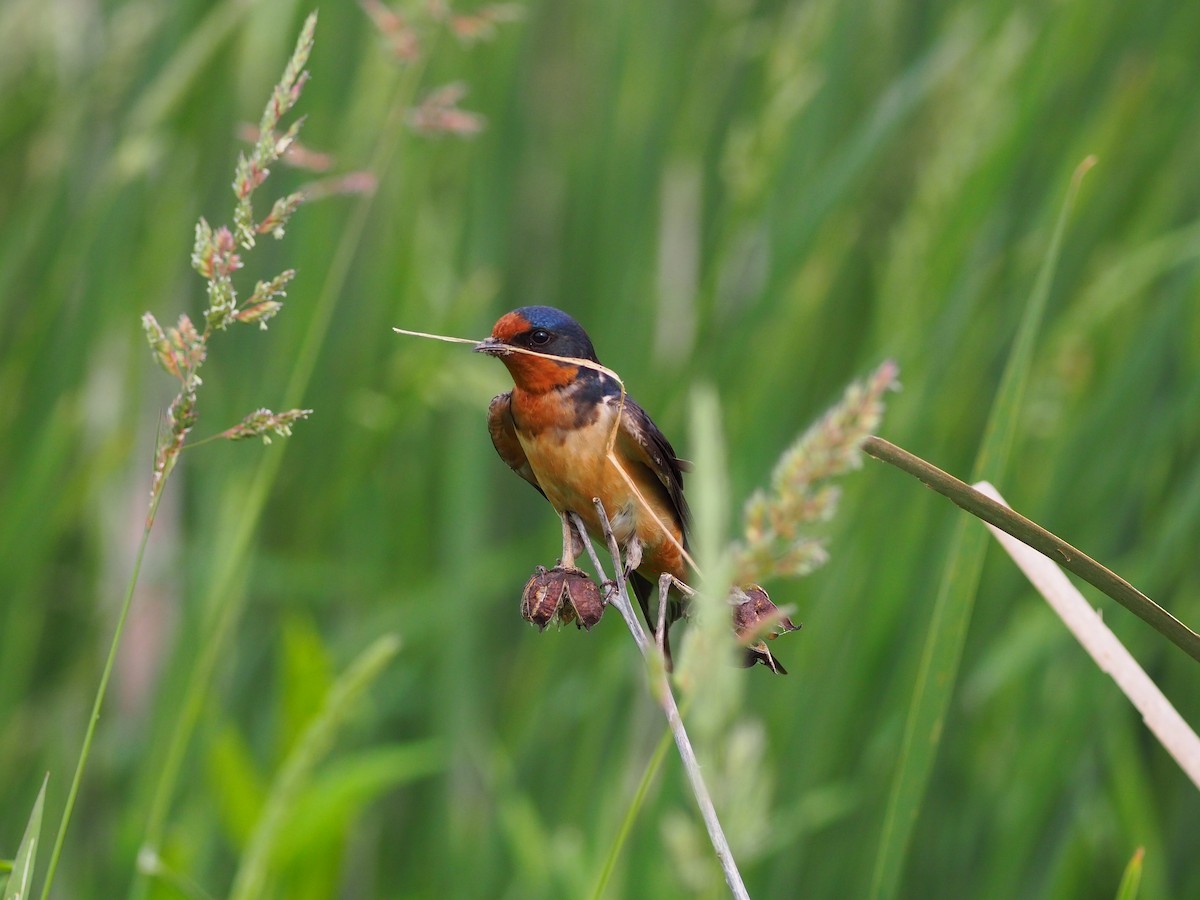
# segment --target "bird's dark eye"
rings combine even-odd
[[[551,336],[549,332],[543,329],[536,329],[530,333],[530,342],[535,345],[546,345],[550,340]]]

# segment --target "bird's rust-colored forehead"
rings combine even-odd
[[[514,311],[503,315],[495,324],[492,331],[492,338],[502,342],[509,342],[518,335],[530,330],[531,324],[525,317],[518,312]]]

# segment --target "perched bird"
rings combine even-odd
[[[649,626],[656,631],[658,618],[650,613],[650,599],[663,572],[688,582],[688,510],[683,491],[684,464],[649,415],[627,394],[622,402],[620,383],[604,372],[569,361],[522,353],[522,349],[548,355],[599,362],[589,336],[575,320],[556,308],[529,305],[508,313],[497,321],[490,336],[474,349],[500,358],[513,378],[514,388],[492,399],[487,423],[496,451],[507,465],[542,493],[560,515],[573,512],[580,516],[592,536],[603,543],[604,535],[592,498],[601,499],[615,536],[635,568],[628,575]],[[681,601],[672,596],[665,618],[667,628],[681,613]],[[608,457],[609,445],[623,470],[637,488],[636,493]],[[670,646],[665,633],[660,637],[670,664]]]

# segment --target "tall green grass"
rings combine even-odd
[[[709,382],[721,396],[731,510],[767,478],[778,453],[849,381],[886,356],[899,361],[905,390],[892,398],[882,434],[960,475],[968,473],[1073,167],[1094,152],[1058,261],[1001,491],[1017,507],[1131,580],[1187,623],[1200,622],[1195,536],[1200,525],[1200,171],[1197,167],[1200,7],[1158,0],[1145,4],[621,2],[532,0],[489,41],[471,45],[431,28],[424,61],[402,66],[356,3],[325,6],[304,102],[304,143],[336,157],[335,174],[370,169],[380,179],[373,198],[334,196],[303,209],[282,248],[262,248],[264,272],[297,263],[288,309],[267,335],[233,334],[208,363],[201,437],[271,399],[317,411],[283,448],[218,444],[186,452],[169,486],[55,882],[55,897],[125,896],[153,823],[157,854],[147,896],[226,895],[250,858],[273,896],[582,896],[591,891],[622,828],[631,829],[609,877],[608,897],[657,897],[721,889],[681,866],[675,821],[693,808],[670,755],[631,823],[626,815],[663,727],[615,619],[589,634],[528,630],[516,607],[528,571],[557,556],[558,524],[544,503],[495,458],[482,421],[489,397],[506,386],[500,368],[459,349],[397,338],[391,325],[481,337],[503,310],[534,301],[563,306],[586,325],[600,353],[688,457],[690,387]],[[239,122],[254,120],[308,9],[287,0],[98,4],[65,14],[40,0],[9,0],[0,18],[0,528],[0,859],[16,856],[42,776],[50,771],[42,823],[58,822],[145,510],[157,412],[170,397],[142,342],[140,312],[195,312],[204,302],[188,261],[195,218],[226,209]],[[1191,836],[1200,830],[1200,800],[1122,700],[1002,558],[987,555],[912,840],[894,868],[897,895],[1113,897],[1138,846],[1141,896],[1200,895]],[[803,582],[768,585],[805,629],[773,644],[792,674],[747,673],[746,715],[762,723],[767,836],[742,866],[752,897],[861,897],[869,891],[909,706],[959,511],[910,482],[871,464],[847,480],[827,566]],[[339,674],[385,631],[404,641],[327,757],[312,761],[286,829],[255,830]],[[1200,721],[1194,663],[1098,595],[1095,600],[1189,721]],[[405,108],[451,80],[469,86],[462,105],[488,120],[474,140],[410,131]],[[311,177],[278,169],[280,191]]]

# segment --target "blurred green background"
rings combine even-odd
[[[558,556],[559,528],[547,505],[495,458],[483,420],[489,398],[509,384],[502,366],[457,347],[395,336],[392,325],[481,338],[502,311],[533,302],[564,307],[587,327],[601,355],[688,457],[692,389],[711,385],[722,401],[730,507],[736,511],[788,443],[855,378],[888,356],[900,362],[904,392],[893,396],[882,434],[964,477],[1073,168],[1096,154],[1069,227],[1006,484],[999,487],[1016,507],[1113,567],[1190,624],[1200,623],[1200,105],[1200,3],[887,1],[529,0],[487,40],[466,41],[417,1],[399,5],[420,46],[406,62],[356,2],[322,5],[301,140],[334,158],[333,175],[372,170],[376,193],[330,197],[301,208],[285,237],[250,254],[244,285],[293,264],[300,272],[270,332],[244,328],[217,338],[204,373],[197,438],[294,397],[316,413],[285,442],[210,445],[185,452],[163,504],[55,885],[55,897],[113,897],[129,892],[198,659],[214,654],[162,817],[160,855],[172,874],[136,885],[154,897],[226,895],[271,785],[331,681],[379,634],[395,631],[404,643],[313,772],[269,860],[271,897],[581,897],[593,888],[663,727],[620,622],[539,634],[520,620],[516,600],[530,570]],[[256,121],[308,8],[291,0],[7,0],[0,8],[0,656],[0,858],[13,855],[44,772],[51,772],[40,869],[56,827],[144,519],[155,430],[173,389],[146,349],[138,317],[204,309],[203,283],[188,266],[195,220],[228,221],[239,124]],[[1111,897],[1134,849],[1146,847],[1144,897],[1200,897],[1200,797],[1124,700],[998,552],[990,551],[949,716],[899,888],[900,896]],[[776,647],[791,676],[746,673],[740,741],[761,744],[755,808],[726,822],[754,897],[866,895],[921,649],[957,510],[901,474],[872,462],[847,479],[827,566],[803,582],[771,585],[806,627]],[[720,896],[676,759],[668,755],[619,858],[607,897]],[[1088,593],[1186,718],[1200,722],[1196,665],[1121,608]],[[474,138],[415,134],[403,113],[435,87],[460,80],[487,127]],[[272,197],[315,177],[279,166],[263,192]]]

